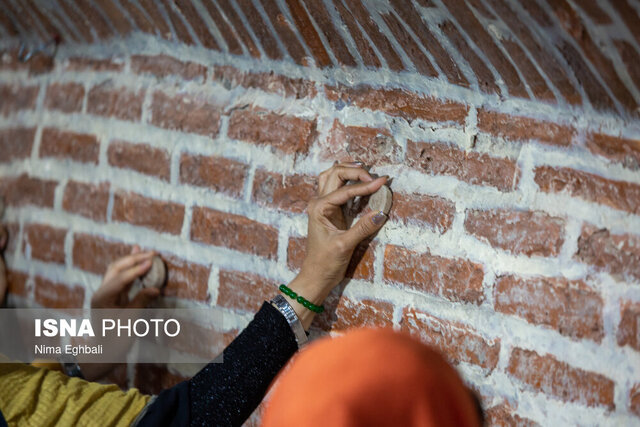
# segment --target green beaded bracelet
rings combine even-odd
[[[279,287],[280,291],[292,299],[296,301],[302,305],[306,308],[316,313],[322,313],[324,310],[324,306],[314,304],[304,298],[304,297],[298,294],[282,283]]]

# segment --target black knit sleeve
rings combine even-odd
[[[283,315],[276,308],[265,302],[254,318],[235,340],[223,351],[221,363],[213,362],[209,364],[191,379],[162,392],[149,407],[139,425],[171,425],[216,426],[239,426],[247,419],[262,400],[270,384],[275,376],[297,350],[297,345],[294,334]]]

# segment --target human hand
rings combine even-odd
[[[138,277],[144,274],[151,268],[152,262],[152,258],[155,254],[153,251],[141,252],[137,245],[133,247],[131,255],[121,258],[110,264],[106,272],[101,285],[92,297],[91,304],[91,308],[144,308],[154,299],[160,295],[160,290],[156,288],[144,288],[139,291],[132,300],[129,300],[128,292],[134,280]]]
[[[373,235],[381,228],[387,219],[387,215],[381,212],[370,212],[361,217],[356,224],[348,229],[341,206],[356,196],[367,196],[373,193],[386,183],[388,176],[375,179],[363,168],[361,163],[353,162],[337,164],[320,174],[318,182],[318,195],[308,204],[308,232],[306,254],[300,273],[289,285],[291,289],[314,304],[321,304],[333,288],[343,279],[355,248],[360,242]],[[292,305],[306,330],[310,324],[314,313],[295,302]],[[345,186],[347,181],[360,181],[360,183]]]
[[[0,306],[3,305],[8,285],[7,281],[6,268],[2,254],[6,246],[8,239],[8,234],[5,228],[0,224]]]

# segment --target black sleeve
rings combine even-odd
[[[222,363],[211,362],[192,378],[160,393],[138,424],[144,426],[149,425],[240,426],[247,419],[262,400],[272,380],[298,348],[294,335],[284,316],[270,304],[265,302],[254,318],[236,339],[224,350]]]

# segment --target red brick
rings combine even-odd
[[[132,26],[122,10],[113,2],[116,0],[104,0],[97,5],[103,10],[107,17],[107,19],[115,29],[121,36],[125,36],[132,31]]]
[[[237,38],[238,36],[230,26],[230,25],[222,15],[214,2],[203,2],[204,5],[226,43],[227,44],[228,52],[235,55],[243,55],[242,43]]]
[[[53,83],[47,87],[47,89],[44,104],[46,108],[53,110],[59,110],[66,113],[78,112],[82,111],[82,107],[85,90],[83,84],[73,83]]]
[[[230,66],[216,66],[213,70],[213,79],[220,82],[225,88],[230,89],[237,86],[260,89],[264,91],[278,94],[285,97],[294,97],[297,99],[316,97],[317,91],[313,82],[300,78],[295,79],[271,72],[246,72]]]
[[[484,411],[485,425],[496,427],[536,427],[540,425],[528,418],[524,418],[514,413],[512,408],[507,404],[500,404],[487,409]]]
[[[129,192],[117,191],[114,195],[114,199],[112,217],[113,221],[127,222],[131,224],[150,228],[160,232],[178,235],[181,231],[184,217],[185,209],[183,205],[163,200],[152,199],[135,193]]]
[[[94,220],[103,222],[106,221],[107,208],[109,200],[109,184],[105,183],[95,184],[83,183],[71,180],[67,184],[65,188],[62,205],[64,210],[70,212],[84,216]]]
[[[297,28],[304,41],[305,45],[309,48],[315,59],[316,64],[320,69],[333,64],[325,48],[323,43],[315,29],[300,0],[286,0]],[[318,6],[314,10],[325,10],[323,5]]]
[[[230,0],[219,0],[217,3],[231,24],[234,28],[234,32],[244,44],[251,56],[258,58],[262,57],[260,51],[250,35],[249,31],[246,30],[243,23],[235,10],[231,5]]]
[[[436,122],[446,122],[450,121],[464,124],[468,111],[468,106],[454,101],[444,101],[402,89],[377,89],[370,86],[361,85],[354,88],[348,88],[344,86],[333,87],[329,85],[325,87],[327,98],[332,101],[338,101],[361,108],[377,111],[381,111],[391,116],[404,118],[409,121],[419,119]]]
[[[391,303],[369,299],[357,300],[353,300],[349,298],[341,297],[338,301],[336,307],[330,307],[325,300],[325,312],[319,316],[313,321],[322,329],[328,331],[343,331],[354,328],[369,327],[392,327],[394,306]]]
[[[446,50],[442,46],[429,28],[421,18],[421,14],[416,9],[411,2],[396,0],[392,0],[392,4],[395,10],[418,38],[425,49],[430,52],[440,68],[452,84],[469,87],[469,82]],[[399,21],[397,24],[398,28],[397,32],[402,31],[402,25]],[[408,54],[407,43],[403,42],[401,44]],[[411,36],[406,38],[411,41]],[[396,35],[396,39],[400,40]]]
[[[78,33],[86,42],[91,43],[94,41],[93,32],[89,23],[81,14],[77,9],[77,8],[66,2],[61,2],[60,5],[62,14],[71,22],[72,26],[76,28]]]
[[[614,398],[614,382],[603,375],[573,367],[566,363],[559,360],[548,354],[540,355],[536,352],[515,347],[512,351],[507,370],[509,374],[526,384],[529,388],[557,398],[566,402],[575,402],[589,406],[596,406],[601,405],[611,410],[615,409]]]
[[[477,365],[492,372],[496,366],[499,358],[500,344],[500,339],[488,340],[479,335],[475,330],[463,324],[437,318],[427,313],[408,307],[403,310],[403,315],[401,323],[401,330],[412,334],[418,337],[425,343],[434,347],[441,352],[454,364],[462,362]]]
[[[636,87],[640,87],[640,70],[637,66],[640,61],[640,54],[631,43],[623,40],[613,40],[614,43],[625,66],[627,71]]]
[[[253,187],[252,200],[259,204],[268,206],[295,213],[301,213],[305,211],[308,203],[315,194],[316,184],[316,178],[309,175],[289,175],[285,176],[259,169],[255,173]]]
[[[365,242],[356,248],[346,271],[346,277],[361,280],[372,281],[374,276],[375,244]],[[306,252],[306,237],[290,237],[287,250],[287,266],[294,271],[298,271],[302,266]]]
[[[455,206],[453,202],[438,196],[428,195],[413,193],[412,194],[395,192],[393,195],[393,202],[390,217],[393,220],[399,220],[406,224],[427,225],[434,231],[443,234],[451,227],[455,213]]]
[[[379,165],[397,164],[402,162],[402,149],[400,145],[393,137],[388,129],[354,126],[345,126],[336,119],[333,124],[326,141],[322,145],[323,157],[330,159],[336,159],[340,161],[345,161],[358,160],[369,166]]]
[[[94,87],[89,91],[87,101],[87,113],[108,117],[112,117],[123,120],[138,121],[141,119],[144,96],[144,91],[135,92],[127,89],[114,87],[112,83],[108,82]]]
[[[2,152],[2,156],[0,159],[0,163],[8,163],[14,160],[26,159],[30,157],[35,135],[35,128],[28,128],[14,127],[0,130],[0,152]]]
[[[161,54],[153,56],[145,55],[135,55],[131,56],[131,67],[132,71],[139,74],[146,73],[154,75],[155,77],[162,78],[173,75],[178,76],[186,80],[197,80],[204,81],[206,78],[207,69],[204,65],[189,61],[183,62],[173,57]]]
[[[587,136],[586,144],[588,149],[593,153],[604,157],[615,163],[619,163],[628,168],[637,171],[640,167],[640,140],[634,139],[630,139],[595,133],[592,133]]]
[[[504,209],[494,210],[467,210],[464,225],[466,231],[494,247],[499,248],[514,254],[523,254],[529,256],[557,256],[560,252],[564,239],[564,222],[562,218],[553,217],[543,212],[533,211],[520,211]]]
[[[578,240],[577,249],[575,256],[578,260],[594,266],[598,269],[609,273],[619,279],[636,280],[640,279],[640,237],[635,235],[627,234],[612,234],[608,229],[601,229],[589,224],[585,224],[582,229],[581,234]]]
[[[64,264],[65,260],[65,239],[67,230],[53,227],[43,224],[25,224],[23,232],[24,238],[24,243],[23,250],[27,258],[56,263],[60,264]]]
[[[434,67],[404,26],[395,15],[390,13],[380,15],[383,19],[386,25],[390,30],[394,37],[403,48],[418,72],[426,76],[433,77],[437,77],[438,74]]]
[[[30,289],[29,278],[27,274],[25,273],[9,269],[8,268],[6,277],[7,279],[7,293],[27,298]]]
[[[637,416],[640,417],[640,383],[634,385],[633,390],[630,390],[629,397],[630,404],[629,407],[630,411]]]
[[[269,301],[274,296],[278,293],[277,284],[271,280],[252,273],[233,271],[221,270],[219,277],[219,287],[217,305],[227,308],[243,311],[257,312],[265,301]]]
[[[163,0],[162,2],[171,23],[175,31],[178,40],[186,44],[191,45],[196,45],[187,28],[176,9],[174,1],[168,0]],[[150,6],[146,9],[153,7],[158,7],[156,6]]]
[[[483,278],[484,274],[482,266],[464,259],[458,259],[446,258],[431,254],[414,252],[395,245],[387,245],[385,249],[384,268],[383,276],[385,281],[404,285],[408,288],[440,296],[452,301],[458,301],[476,304],[481,304],[484,299],[483,292]]]
[[[191,26],[191,27],[204,47],[215,50],[220,50],[220,49],[215,39],[210,32],[206,23],[202,18],[200,13],[193,5],[190,0],[173,0],[173,3],[179,8],[183,15]]]
[[[611,24],[612,21],[609,15],[598,5],[597,0],[583,0],[579,3],[579,7],[586,12],[593,21],[598,24]]]
[[[64,70],[69,71],[93,71],[98,72],[111,71],[118,72],[123,70],[124,66],[124,60],[117,58],[105,58],[105,59],[81,57],[71,57],[65,60]]]
[[[118,259],[131,253],[131,246],[125,243],[112,241],[98,236],[80,233],[75,233],[72,252],[73,264],[76,267],[86,271],[100,275],[104,274],[110,264]]]
[[[307,10],[313,18],[313,19],[322,32],[328,44],[337,60],[341,65],[353,67],[357,66],[356,62],[339,33],[334,25],[333,20],[328,13],[323,3],[312,0],[303,0]],[[299,30],[311,48],[318,63],[322,64],[324,62],[322,50],[324,47],[315,47],[317,41],[312,42],[307,39],[317,38],[317,35],[306,33],[307,27],[306,23],[296,21]],[[293,11],[299,8],[299,0],[288,0],[289,7]],[[292,13],[297,16],[297,11]]]
[[[189,378],[170,372],[165,366],[150,364],[143,364],[137,363],[135,371],[134,386],[142,393],[153,395],[157,395],[164,390],[168,389]]]
[[[75,4],[78,9],[81,10],[86,20],[85,21],[96,33],[100,41],[115,36],[111,28],[105,19],[95,8],[92,4],[79,0],[75,0]]]
[[[565,192],[574,197],[580,198],[590,202],[606,205],[612,208],[636,214],[640,214],[640,185],[628,182],[611,180],[594,174],[568,168],[545,166],[539,166],[534,169],[535,175],[534,179],[542,191],[550,193],[558,193]]]
[[[377,68],[381,67],[381,63],[375,52],[365,36],[360,32],[360,27],[352,14],[344,5],[341,0],[334,0],[333,4],[339,13],[345,26],[349,31],[353,40],[355,43],[357,51],[361,57],[366,67],[370,67]]]
[[[209,188],[214,191],[228,194],[235,197],[240,197],[243,192],[246,178],[248,171],[248,165],[243,163],[221,157],[194,155],[187,153],[183,153],[180,162],[180,183]]]
[[[39,156],[42,158],[52,157],[62,159],[70,159],[78,162],[98,164],[100,145],[95,135],[78,133],[51,128],[44,128],[42,132]]]
[[[298,65],[310,65],[304,48],[298,40],[296,33],[292,30],[293,25],[284,14],[283,14],[275,0],[262,0],[263,7],[275,31],[279,36],[282,42],[289,54]]]
[[[263,48],[267,56],[272,59],[277,60],[282,59],[283,55],[278,46],[277,42],[266,23],[263,20],[260,14],[253,4],[250,0],[239,0],[234,3],[241,10]],[[248,30],[244,28],[244,24],[239,24],[235,26],[238,33],[246,32]],[[225,13],[232,7],[225,0],[223,7],[225,9]]]
[[[16,207],[28,205],[33,205],[53,208],[55,190],[57,186],[57,182],[49,180],[45,180],[33,177],[23,174],[16,177],[4,177],[0,178],[0,195],[4,196],[7,205]]]
[[[463,0],[453,0],[445,4],[447,8],[465,31],[472,35],[476,45],[480,47],[485,55],[502,76],[511,96],[529,98],[524,85],[520,79],[515,68],[496,45],[491,36],[485,29],[481,22],[480,23]]]
[[[583,54],[591,63],[598,72],[617,99],[630,111],[635,111],[638,105],[633,96],[618,75],[616,68],[609,56],[602,52],[602,48],[592,39],[590,34],[576,11],[566,0],[556,0],[552,2],[551,6],[560,23],[569,35],[573,38]]]
[[[187,95],[180,95],[170,96],[160,92],[154,92],[151,108],[151,123],[157,126],[168,129],[184,132],[195,133],[214,138],[218,133],[220,125],[220,107],[209,102],[203,98]]]
[[[22,110],[33,110],[35,107],[37,97],[39,89],[37,86],[20,86],[16,84],[9,85],[0,85],[0,99],[4,100],[0,104],[0,115],[4,116],[8,116]]]
[[[253,254],[275,260],[277,254],[278,238],[278,231],[274,227],[257,222],[241,216],[218,211],[202,207],[194,207],[191,226],[191,240],[202,243],[218,246],[225,247],[242,252]]]
[[[452,44],[469,64],[477,79],[480,90],[486,93],[500,94],[500,90],[495,81],[494,75],[481,58],[476,54],[475,50],[470,47],[465,39],[453,23],[449,20],[445,20],[438,25],[441,30],[448,38]]]
[[[3,219],[2,226],[4,226],[7,231],[8,235],[8,239],[3,253],[10,254],[14,254],[17,249],[20,245],[19,239],[18,239],[20,232],[20,225],[16,222],[9,222],[5,219]]]
[[[640,351],[640,303],[633,303],[629,301],[623,301],[621,305],[620,314],[620,323],[619,323],[616,335],[618,345],[623,346],[628,345],[638,351]]]
[[[510,140],[535,140],[552,145],[563,146],[569,146],[571,143],[576,132],[573,128],[549,122],[541,121],[531,118],[500,113],[480,108],[478,111],[477,123],[478,129],[497,137],[501,137]]]
[[[204,301],[207,301],[209,297],[208,290],[208,283],[210,271],[210,267],[204,265],[193,263],[169,254],[162,254],[162,257],[166,264],[167,268],[167,282],[163,290],[163,295],[166,296]]]
[[[120,168],[126,169],[130,169],[143,174],[157,177],[165,181],[169,181],[170,177],[170,158],[167,151],[159,148],[155,148],[148,144],[140,143],[135,144],[120,140],[110,141],[107,153],[109,165]]]
[[[35,286],[35,301],[39,304],[45,307],[58,309],[67,308],[82,308],[84,300],[85,292],[84,288],[80,286],[76,286],[70,287],[61,283],[56,283],[42,277],[37,276],[34,278]]]
[[[444,143],[415,142],[408,139],[405,164],[409,166],[422,171],[430,175],[443,175],[452,176],[471,185],[487,185],[495,187],[502,192],[513,191],[517,185],[520,173],[516,162],[507,158],[493,157],[487,154],[474,152],[466,152],[452,145]]]
[[[630,2],[623,0],[619,0],[611,2],[611,3],[625,23],[627,27],[638,43],[640,43],[640,15],[639,17],[637,11],[634,7]]]
[[[142,12],[138,6],[132,3],[132,0],[119,0],[123,8],[134,21],[136,29],[149,34],[153,34],[157,28],[159,27],[150,21],[152,20],[164,25],[163,31],[157,31],[164,38],[170,40],[171,38],[171,31],[169,27],[162,17],[157,9],[160,3],[153,0],[144,0],[139,2],[145,10],[150,16],[151,20]]]
[[[252,110],[235,110],[230,116],[228,134],[229,138],[245,141],[259,145],[267,145],[287,153],[307,153],[316,135],[316,124],[314,120],[307,120],[302,118],[251,109]]]
[[[551,50],[546,47],[541,45],[537,40],[537,32],[528,25],[524,25],[516,13],[512,10],[509,2],[504,0],[489,0],[494,10],[513,33],[522,43],[540,68],[549,78],[558,90],[570,104],[581,104],[583,99],[569,79],[565,70],[555,58]],[[536,2],[521,2],[525,9],[536,6],[539,7]]]
[[[603,317],[603,301],[600,295],[580,280],[571,281],[561,277],[535,277],[523,278],[510,275],[497,278],[494,289],[495,310],[504,313],[520,317],[533,324],[545,325],[557,330],[561,334],[576,339],[586,338],[600,342],[604,336]]]
[[[555,102],[556,99],[553,93],[547,84],[544,77],[540,75],[536,67],[530,60],[525,52],[518,43],[507,38],[502,38],[501,43],[504,47],[524,78],[527,82],[534,98],[544,101],[551,102]]]

